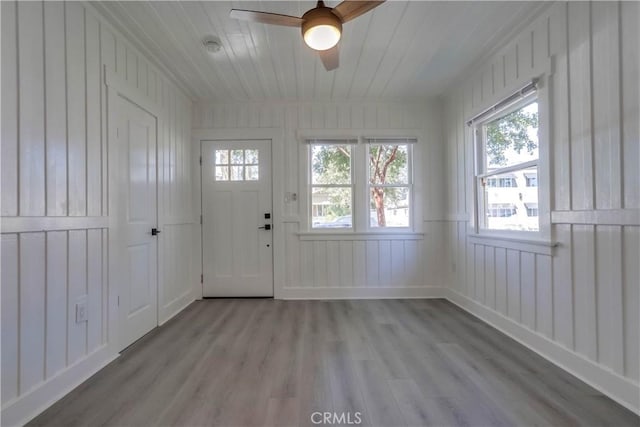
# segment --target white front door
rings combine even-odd
[[[202,202],[203,224],[202,230],[203,246],[203,297],[214,297],[273,296],[272,220],[271,155],[271,140],[253,140],[249,141],[203,141],[201,149],[202,157]]]
[[[158,286],[157,265],[158,236],[151,233],[157,225],[156,140],[156,118],[125,99],[118,98],[120,119],[118,129],[121,157],[120,170],[125,188],[126,207],[123,211],[124,217],[124,239],[125,252],[122,256],[122,286],[119,294],[120,328],[119,349],[125,348],[157,326],[157,290]]]

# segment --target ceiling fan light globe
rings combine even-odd
[[[323,6],[320,6],[305,13],[302,17],[303,21],[301,28],[304,41],[310,48],[320,51],[327,50],[335,46],[341,38],[342,26],[342,22],[339,17],[334,14],[331,9]]]
[[[341,37],[341,33],[339,29],[333,25],[321,24],[309,28],[303,35],[306,44],[312,49],[321,51],[329,49],[335,46],[339,41]]]

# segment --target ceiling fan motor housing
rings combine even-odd
[[[321,25],[325,25],[333,27],[337,29],[339,33],[342,33],[342,21],[337,15],[333,13],[331,8],[323,7],[318,7],[308,11],[302,16],[303,22],[301,27],[303,38],[308,30]]]

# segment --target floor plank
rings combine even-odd
[[[365,426],[443,426],[584,425],[639,426],[640,418],[536,354],[445,300],[280,301],[265,299],[224,299],[197,301],[173,319],[135,343],[117,359],[29,423],[33,426],[150,426],[313,426],[311,414],[328,412],[337,416],[334,424],[348,425],[359,418]]]

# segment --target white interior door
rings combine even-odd
[[[118,128],[119,144],[122,155],[120,165],[125,201],[123,235],[125,250],[122,256],[122,286],[119,294],[120,328],[120,349],[125,348],[157,326],[157,292],[158,286],[157,267],[158,235],[151,232],[157,225],[157,211],[156,118],[140,108],[126,100],[119,98],[119,109],[120,119]]]
[[[271,155],[271,140],[253,140],[249,141],[202,141],[202,152],[203,268],[203,296],[208,297],[218,297],[273,296],[272,218]]]

